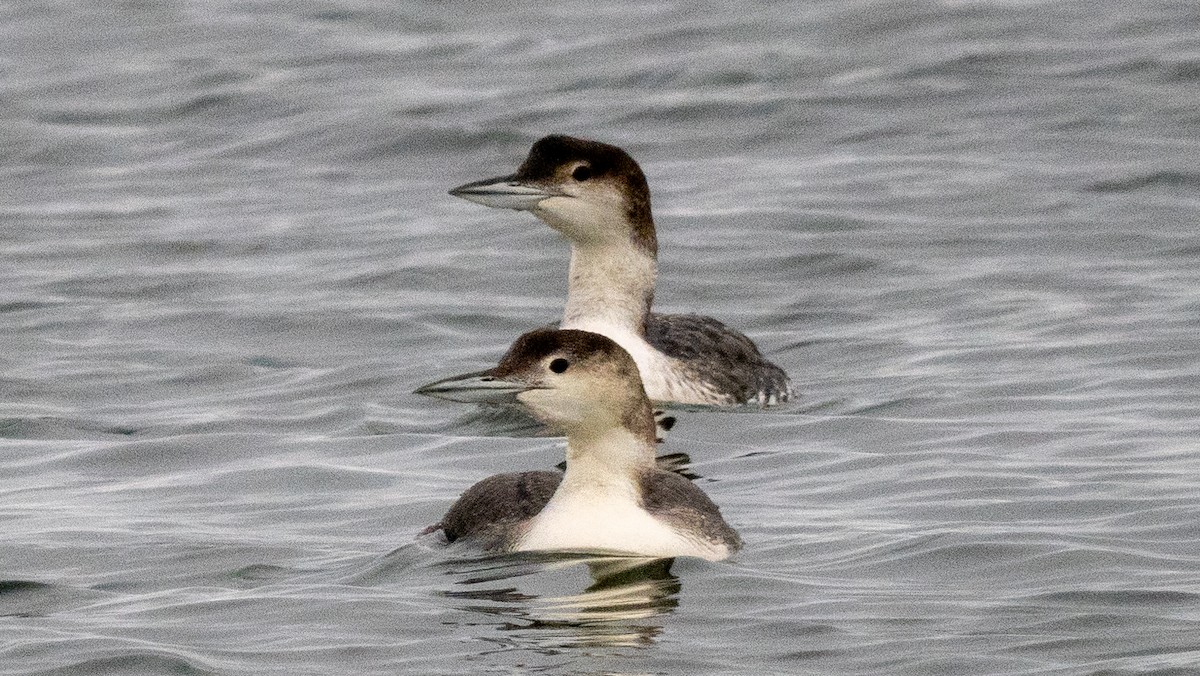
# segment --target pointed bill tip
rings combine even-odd
[[[492,371],[480,371],[446,378],[418,387],[414,393],[439,399],[462,403],[516,403],[516,395],[531,388],[528,384],[503,379],[490,375]]]
[[[519,210],[532,210],[543,200],[553,196],[553,193],[542,187],[520,182],[512,175],[472,182],[456,187],[448,191],[450,195],[489,207]]]

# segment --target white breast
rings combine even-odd
[[[543,509],[531,522],[515,548],[520,551],[547,550],[574,551],[599,551],[657,557],[693,556],[714,560],[725,559],[730,553],[725,545],[685,536],[647,512],[636,503],[631,486],[590,486],[579,487],[561,487]]]

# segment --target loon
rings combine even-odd
[[[542,328],[520,336],[498,364],[469,385],[445,385],[472,388],[494,399],[514,398],[537,418],[564,431],[567,439],[565,472],[533,471],[497,474],[472,485],[437,523],[423,530],[423,535],[441,530],[449,542],[471,537],[493,551],[568,551],[651,557],[695,556],[711,560],[725,559],[741,547],[741,539],[708,496],[685,476],[657,468],[655,457],[655,425],[651,404],[644,391],[637,366],[626,351],[605,336],[578,330]]]
[[[607,336],[629,352],[639,368],[647,394],[652,400],[685,404],[731,406],[752,403],[767,406],[788,400],[793,390],[783,369],[766,360],[750,339],[713,318],[694,314],[658,314],[651,312],[657,264],[657,243],[647,181],[638,164],[622,149],[605,143],[553,134],[537,141],[515,174],[468,183],[450,190],[450,194],[485,206],[529,211],[568,239],[571,245],[568,296],[560,328],[587,330]]]

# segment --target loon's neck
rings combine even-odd
[[[603,332],[598,328],[619,328],[643,337],[653,298],[656,272],[656,261],[653,255],[634,246],[625,244],[573,244],[569,272],[568,297],[561,328],[573,328]]]
[[[655,467],[654,443],[648,440],[645,430],[639,433],[624,427],[615,427],[603,431],[595,432],[590,431],[569,433],[566,454],[566,470],[559,490],[566,494],[577,493],[611,493],[626,494],[636,501],[642,474]]]

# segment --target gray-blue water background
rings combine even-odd
[[[703,3],[75,0],[5,0],[0,14],[0,674],[433,674],[438,673],[1193,674],[1200,666],[1200,5],[1193,0]],[[626,571],[554,556],[480,559],[413,541],[469,483],[496,471],[550,467],[561,459],[560,439],[522,436],[498,415],[411,395],[415,385],[493,363],[517,334],[557,318],[565,292],[566,244],[528,214],[490,210],[446,196],[449,186],[513,170],[534,139],[563,132],[621,144],[642,163],[652,186],[661,246],[658,309],[707,312],[745,331],[796,379],[800,401],[770,413],[683,412],[663,452],[688,452],[694,475],[748,542],[736,559]]]

